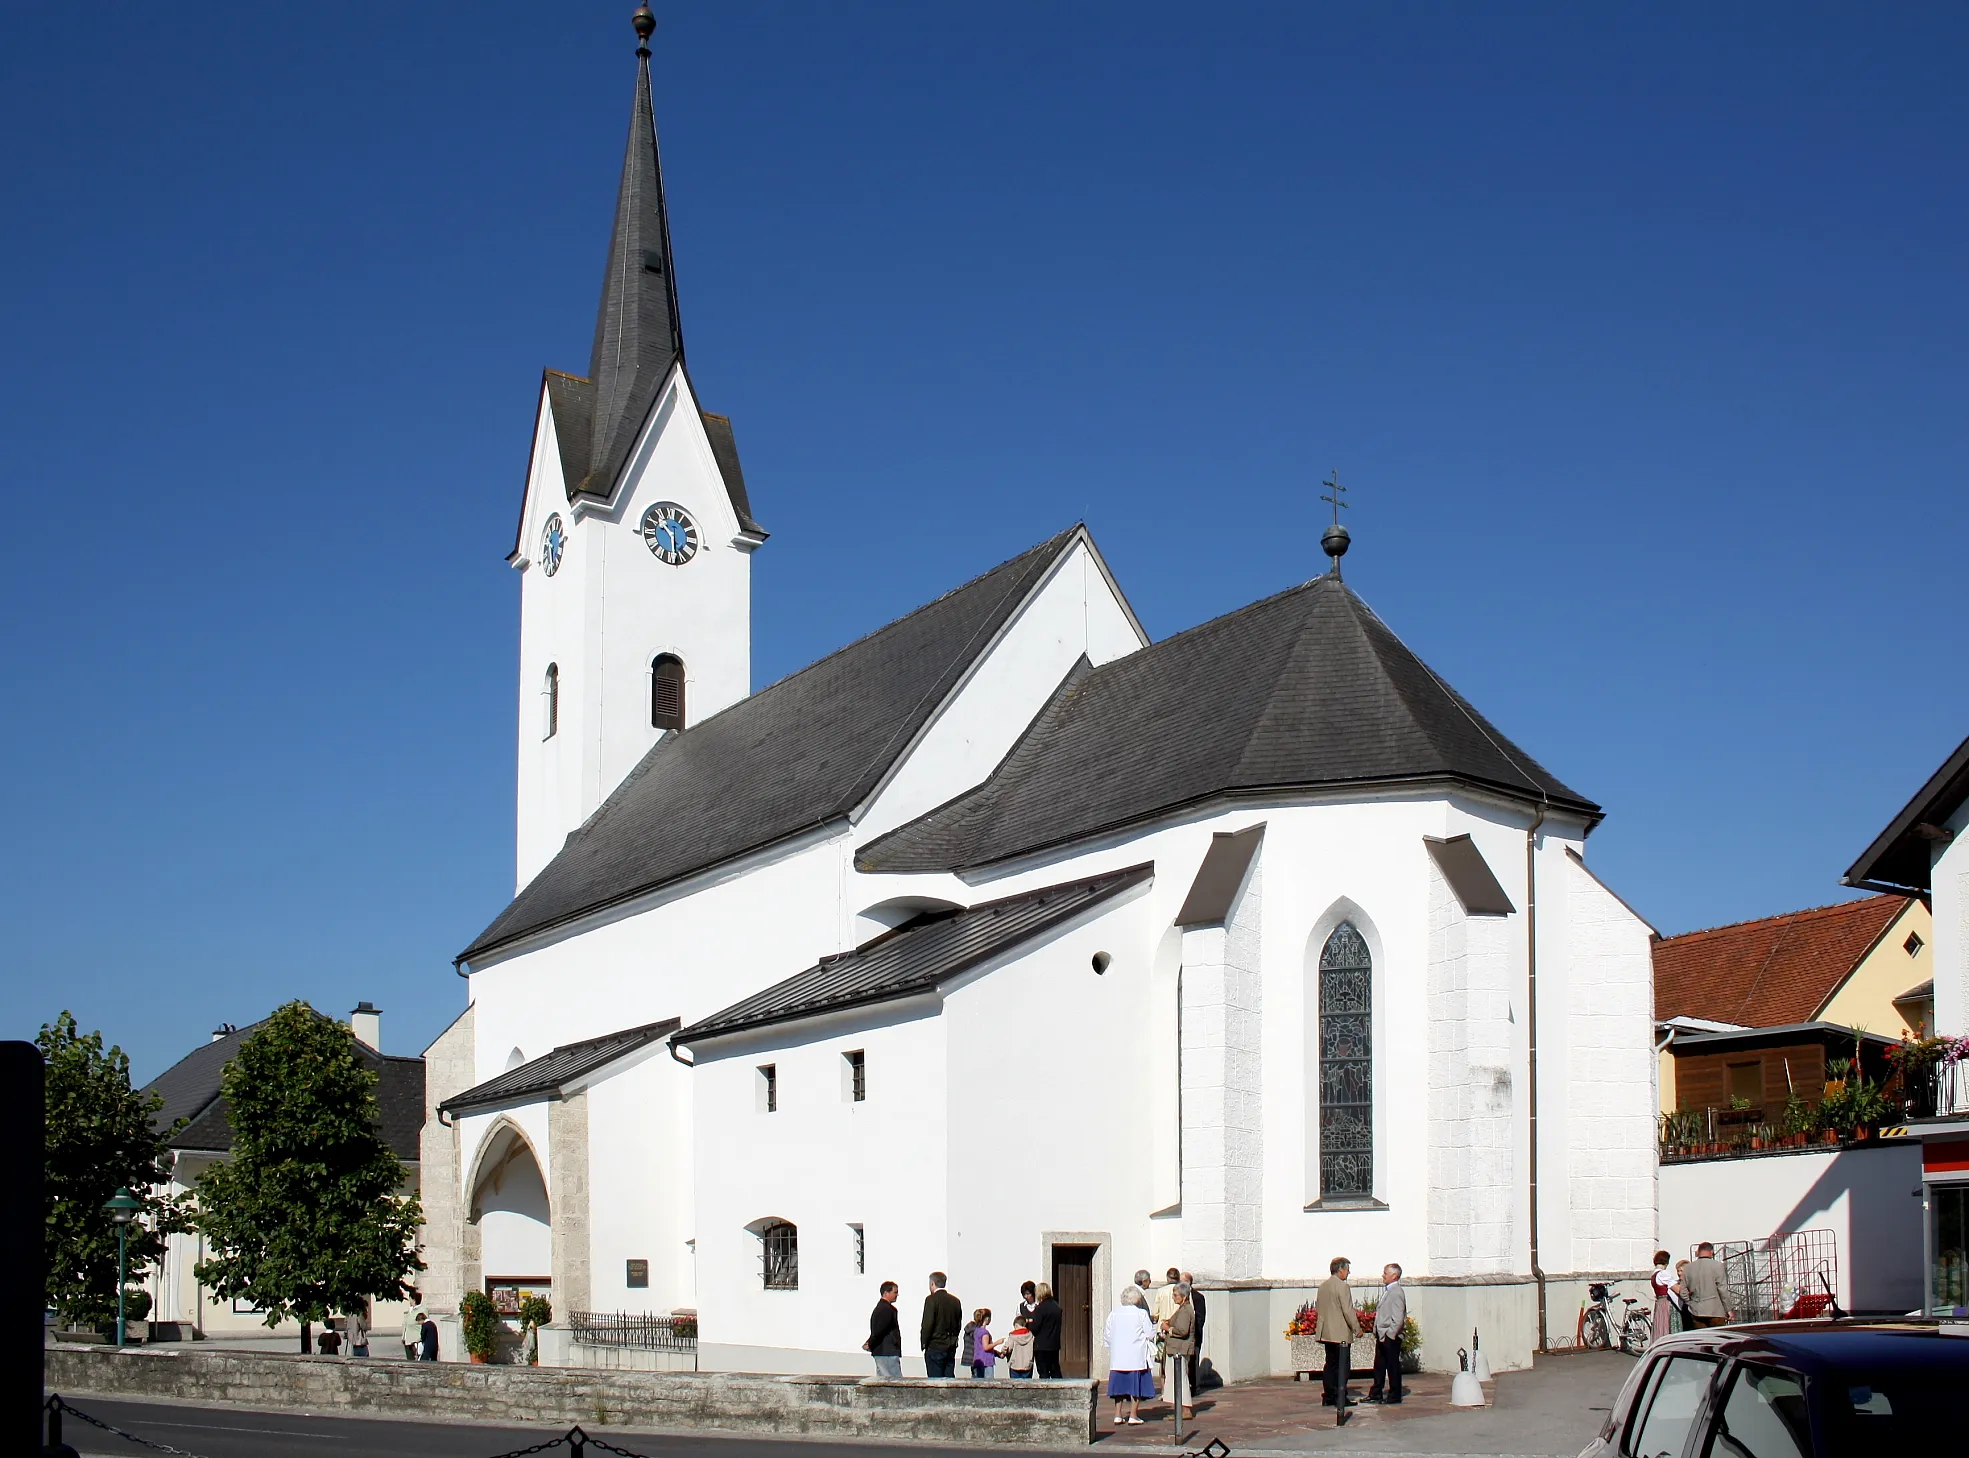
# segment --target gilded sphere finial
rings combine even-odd
[[[656,28],[656,20],[647,3],[639,6],[632,18],[632,23],[640,41],[647,43]]]

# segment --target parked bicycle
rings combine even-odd
[[[1630,1296],[1619,1296],[1621,1306],[1615,1307],[1610,1283],[1589,1284],[1590,1303],[1583,1315],[1583,1344],[1590,1349],[1606,1349],[1616,1346],[1628,1354],[1638,1356],[1645,1352],[1653,1337],[1651,1318],[1638,1299]]]

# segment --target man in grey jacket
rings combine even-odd
[[[1400,1363],[1402,1330],[1406,1319],[1406,1297],[1401,1283],[1402,1267],[1390,1262],[1383,1270],[1384,1284],[1374,1317],[1373,1328],[1376,1345],[1374,1374],[1367,1402],[1386,1405],[1398,1405],[1403,1401],[1402,1376]]]
[[[1734,1316],[1728,1304],[1723,1268],[1716,1259],[1713,1245],[1707,1241],[1698,1245],[1695,1259],[1689,1262],[1682,1275],[1683,1294],[1692,1320],[1697,1327],[1714,1327],[1726,1324]]]

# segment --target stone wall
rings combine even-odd
[[[717,1430],[977,1445],[1077,1448],[1093,1441],[1098,1384],[1090,1379],[1050,1382],[966,1381],[556,1369],[250,1354],[230,1351],[125,1351],[56,1346],[47,1352],[46,1387],[67,1396],[162,1397],[263,1409],[424,1418],[458,1418],[562,1429],[575,1423],[594,1428]]]
[[[588,1096],[585,1090],[548,1103],[551,1178],[552,1260],[551,1285],[553,1306],[561,1313],[591,1309],[591,1277]]]
[[[427,1118],[420,1136],[420,1193],[424,1215],[420,1249],[427,1268],[416,1280],[428,1310],[455,1313],[464,1290],[479,1288],[478,1227],[469,1223],[460,1168],[459,1130],[437,1120],[437,1104],[474,1084],[474,1010],[470,1006],[425,1051]]]

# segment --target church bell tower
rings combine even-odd
[[[634,100],[587,375],[545,370],[538,406],[525,501],[510,564],[521,573],[516,889],[524,886],[657,744],[749,694],[749,575],[751,554],[767,536],[752,515],[730,420],[703,410],[687,370],[667,211],[653,115],[649,41],[656,22],[645,5],[632,18],[638,38]]]

